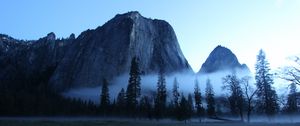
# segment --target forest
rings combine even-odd
[[[1,80],[0,89],[0,116],[80,116],[105,117],[118,117],[155,120],[170,119],[187,122],[192,119],[196,119],[202,122],[206,118],[225,121],[251,122],[251,117],[259,115],[265,116],[270,120],[277,115],[299,115],[299,94],[296,87],[300,85],[300,70],[298,68],[300,61],[297,56],[293,60],[297,66],[289,66],[282,68],[280,72],[275,74],[270,72],[270,67],[263,50],[260,50],[257,56],[257,61],[255,67],[255,83],[251,85],[250,76],[238,77],[238,73],[232,73],[222,78],[223,87],[221,88],[229,95],[223,96],[215,96],[213,85],[208,78],[206,82],[206,88],[200,89],[199,82],[195,78],[194,90],[186,95],[181,92],[178,81],[174,78],[172,89],[166,88],[166,76],[162,67],[157,77],[156,90],[154,96],[141,95],[141,71],[139,67],[139,58],[132,58],[127,88],[121,88],[116,98],[111,98],[109,87],[110,83],[104,78],[103,79],[101,91],[99,91],[100,97],[100,104],[96,104],[91,101],[86,101],[79,99],[63,97],[59,93],[52,89],[48,82],[50,76],[54,70],[55,66],[50,66],[41,73],[36,73],[34,77],[28,77],[20,71],[14,78],[10,78],[6,80]],[[275,77],[283,79],[288,83],[289,93],[286,98],[279,97],[273,86]],[[170,90],[172,95],[167,95]],[[200,91],[204,89],[204,94]]]

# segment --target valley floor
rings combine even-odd
[[[260,122],[248,123],[226,122],[215,122],[209,121],[211,122],[200,123],[196,121],[184,123],[184,122],[173,121],[167,120],[158,121],[154,120],[142,120],[136,119],[138,120],[128,119],[110,119],[88,118],[62,118],[64,117],[46,118],[41,117],[33,118],[35,117],[31,118],[0,118],[0,126],[171,126],[169,125],[176,126],[299,126],[300,124],[300,123],[268,123]]]

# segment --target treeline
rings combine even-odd
[[[265,115],[270,119],[277,114],[295,114],[299,113],[299,104],[298,100],[299,96],[296,89],[296,84],[292,83],[290,87],[290,92],[286,102],[279,98],[274,87],[271,85],[275,84],[273,80],[274,76],[270,71],[270,68],[264,52],[260,50],[257,56],[257,62],[255,68],[255,83],[250,82],[251,77],[247,76],[239,78],[235,72],[222,78],[223,85],[223,89],[228,94],[225,96],[220,96],[216,97],[210,79],[207,79],[205,91],[205,94],[201,94],[199,83],[196,78],[195,83],[194,92],[191,92],[186,95],[179,91],[179,84],[176,78],[174,79],[173,88],[168,90],[172,91],[171,96],[167,93],[165,76],[162,68],[158,75],[156,90],[155,95],[150,96],[148,95],[141,95],[140,91],[141,80],[138,60],[137,58],[133,58],[131,63],[130,76],[126,90],[122,89],[119,93],[117,99],[112,102],[109,101],[109,95],[108,82],[104,80],[101,95],[101,103],[100,107],[103,111],[104,115],[120,115],[128,117],[140,117],[154,119],[172,118],[178,120],[188,120],[193,117],[197,117],[200,121],[204,118],[223,119],[228,116],[239,117],[242,122],[246,120],[249,121],[252,113],[259,115]],[[105,109],[109,106],[114,109]]]
[[[54,71],[54,67],[48,67],[48,68],[39,73],[33,74],[36,76],[29,76],[21,71],[17,71],[18,75],[14,76],[11,78],[7,78],[0,81],[0,116],[44,116],[65,115],[69,115],[73,116],[80,115],[98,115],[98,108],[92,101],[88,102],[82,101],[78,99],[65,98],[60,95],[52,90],[49,84],[48,86],[48,81],[50,77]]]
[[[103,78],[102,88],[100,92],[100,104],[97,105],[90,101],[84,101],[77,99],[66,98],[53,91],[48,83],[50,77],[54,71],[56,67],[49,67],[40,73],[36,73],[34,77],[27,75],[18,70],[18,75],[12,78],[8,78],[1,80],[0,89],[0,116],[48,116],[67,115],[72,116],[81,115],[93,116],[143,118],[160,120],[161,119],[169,118],[181,121],[186,121],[192,118],[198,118],[201,122],[204,118],[223,119],[228,116],[239,117],[241,121],[245,120],[249,121],[252,114],[266,115],[270,118],[277,114],[299,114],[299,104],[298,100],[299,96],[296,89],[298,84],[296,78],[287,78],[291,81],[290,91],[286,101],[279,98],[273,86],[273,76],[270,72],[270,68],[264,52],[261,49],[257,57],[257,62],[255,68],[255,82],[252,84],[250,77],[243,77],[239,78],[235,73],[226,76],[222,78],[223,85],[223,89],[228,94],[225,96],[215,96],[214,89],[209,78],[206,82],[206,87],[203,94],[196,78],[194,85],[194,91],[184,94],[180,90],[179,83],[175,77],[172,89],[166,89],[166,79],[164,71],[162,67],[158,75],[156,86],[156,91],[151,95],[141,95],[141,71],[139,68],[139,58],[132,58],[127,88],[121,88],[116,98],[111,98],[109,90],[109,82]],[[280,77],[290,77],[284,74]]]

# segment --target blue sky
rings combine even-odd
[[[72,33],[78,35],[83,31],[87,29],[93,29],[104,24],[107,21],[119,13],[125,13],[129,11],[139,11],[143,16],[153,18],[162,19],[167,21],[171,24],[175,31],[182,50],[185,56],[194,70],[198,71],[210,52],[218,45],[222,45],[231,49],[237,56],[241,63],[246,63],[253,72],[257,52],[262,48],[266,53],[272,68],[276,68],[285,64],[286,62],[285,58],[289,56],[300,54],[299,48],[300,38],[300,0],[191,0],[187,1],[179,0],[174,0],[170,1],[164,0],[153,0],[149,1],[143,0],[112,0],[108,1],[94,0],[44,0],[40,1],[36,0],[1,0],[1,6],[0,33],[4,33],[16,38],[29,40],[33,39],[37,39],[44,36],[50,32],[54,32],[59,37],[67,37]]]

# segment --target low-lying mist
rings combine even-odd
[[[210,79],[216,96],[225,95],[226,95],[226,91],[222,90],[222,78],[229,74],[233,74],[229,71],[219,71],[221,72],[217,72],[208,74],[198,74],[182,73],[178,73],[166,76],[166,84],[168,96],[168,98],[172,98],[172,90],[175,77],[176,78],[179,84],[179,91],[183,93],[186,95],[189,93],[193,94],[194,90],[195,82],[195,80],[198,80],[202,95],[204,97],[206,84],[207,79]],[[63,93],[64,96],[69,97],[75,98],[79,98],[83,100],[90,100],[98,104],[100,100],[101,86],[97,86],[99,87],[86,88],[82,88],[72,89],[68,91]],[[157,86],[156,88],[158,77],[158,75],[144,75],[146,76],[141,76],[141,89],[142,95],[154,96]],[[109,90],[111,102],[115,99],[122,88],[127,89],[129,75],[127,74],[115,78],[113,81],[109,82]],[[250,75],[242,72],[238,72],[237,76],[240,78],[245,76],[249,76]],[[251,83],[254,82],[252,77],[251,82]]]

